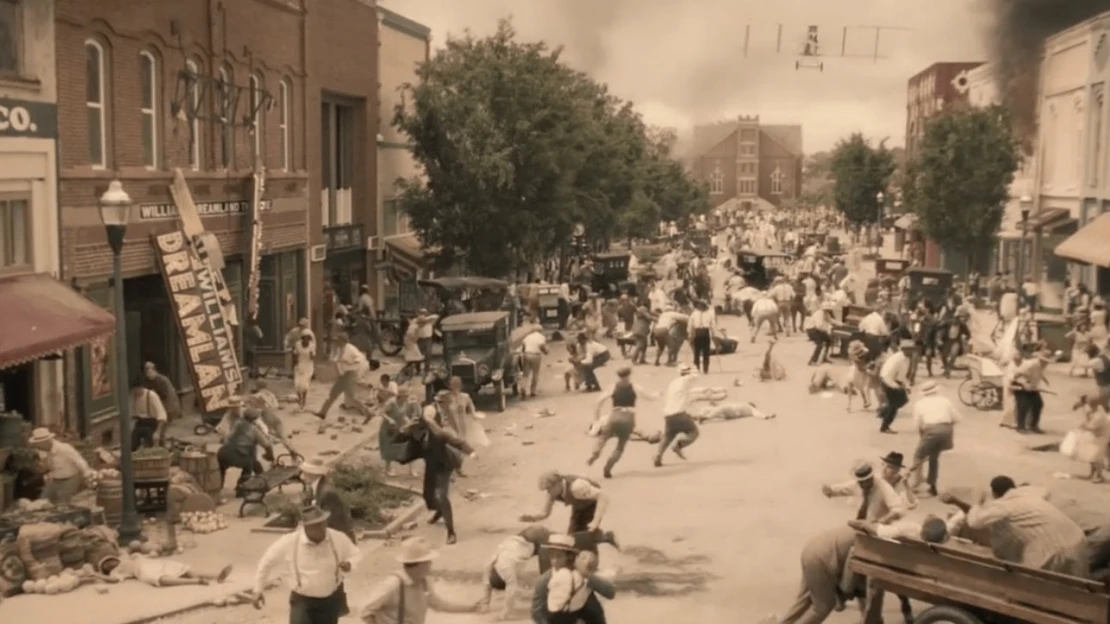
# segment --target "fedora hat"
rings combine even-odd
[[[902,453],[894,452],[890,452],[885,456],[880,459],[888,465],[900,469],[904,467],[904,456]]]
[[[32,433],[28,441],[29,444],[37,444],[55,439],[55,435],[47,428],[35,428]]]
[[[329,467],[321,458],[311,458],[304,461],[299,467],[301,472],[305,474],[322,476],[327,474],[331,471]]]
[[[544,547],[550,550],[558,550],[568,552],[576,552],[575,541],[573,537],[569,535],[564,535],[556,534],[549,537]]]
[[[933,381],[926,381],[920,388],[922,394],[927,395],[931,395],[936,393],[938,389],[937,384]]]
[[[397,561],[403,564],[414,564],[428,562],[432,561],[438,557],[438,553],[432,548],[431,543],[427,538],[416,536],[405,539],[401,545],[401,550],[397,557]]]
[[[330,513],[314,505],[302,508],[301,517],[301,523],[306,526],[318,524],[327,522],[330,516]]]

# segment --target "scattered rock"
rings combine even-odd
[[[318,455],[323,456],[335,456],[340,454],[340,451],[332,449],[330,450],[319,451]]]
[[[333,441],[338,440],[338,434],[332,434],[329,439]]]
[[[337,422],[341,423],[345,423],[346,421],[346,417],[341,415],[336,418]]]
[[[547,418],[555,416],[557,414],[545,408],[535,414],[535,418]]]
[[[528,440],[522,440],[521,442],[523,446],[528,446],[533,445],[536,443],[534,441]]]
[[[351,432],[356,433],[362,433],[363,431],[362,427],[356,426],[352,426],[350,429]]]
[[[326,433],[328,428],[326,425],[322,425],[318,428],[317,432],[320,436]]]
[[[109,589],[108,587],[100,586],[96,586],[95,589],[96,593],[101,595],[105,595],[109,593]]]
[[[533,429],[534,425],[530,424],[525,424],[523,428],[526,430],[528,430]]]

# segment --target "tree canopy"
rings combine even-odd
[[[873,147],[862,134],[856,133],[839,142],[832,152],[828,168],[834,180],[832,195],[834,206],[843,213],[851,224],[870,224],[880,220],[881,210],[877,197],[879,192],[886,192],[891,178],[897,168],[895,153],[885,146],[885,140]]]
[[[446,48],[418,67],[418,82],[404,85],[392,122],[411,139],[413,157],[424,174],[401,182],[400,206],[428,248],[438,249],[439,265],[462,263],[470,273],[498,276],[560,253],[580,222],[592,241],[652,234],[661,218],[676,219],[709,208],[705,190],[687,177],[682,167],[669,156],[674,135],[648,128],[630,104],[610,94],[606,87],[560,62],[560,51],[539,43],[519,42],[510,22],[502,21],[494,34],[480,39],[471,34],[447,40]]]
[[[923,231],[943,246],[968,250],[989,249],[1000,227],[1011,184],[1022,159],[1020,146],[1012,129],[1010,117],[1006,109],[997,106],[988,108],[962,107],[948,110],[929,120],[917,153],[908,168],[904,196],[910,210],[918,215]]]

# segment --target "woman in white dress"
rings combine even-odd
[[[471,447],[476,449],[488,446],[490,442],[480,422],[482,415],[477,411],[470,395],[464,392],[461,377],[451,377],[449,387],[452,394],[452,408],[449,415],[450,421],[448,425],[455,430],[456,434],[467,442]]]
[[[426,354],[422,352],[420,345],[422,329],[429,323],[434,323],[437,317],[427,315],[426,310],[421,309],[416,317],[412,319],[407,328],[402,341],[403,350],[402,354],[405,364],[404,371],[411,376],[419,375],[422,363],[426,360]]]
[[[293,350],[294,360],[293,385],[297,395],[299,408],[302,411],[306,409],[307,394],[314,374],[314,362],[316,355],[316,344],[311,331],[303,331],[298,342],[294,346]]]

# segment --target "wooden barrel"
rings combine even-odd
[[[122,480],[113,479],[111,480],[101,480],[97,488],[97,505],[103,509],[105,523],[110,527],[116,527],[120,524],[122,517]]]
[[[202,480],[198,475],[197,480],[201,488],[218,502],[220,494],[223,490],[223,481],[220,474],[217,451],[211,450],[206,453],[206,463],[205,478]]]
[[[188,473],[193,477],[197,484],[205,493],[210,493],[219,486],[215,482],[219,480],[218,462],[215,458],[215,454],[196,451],[190,451],[180,455],[180,468]]]

